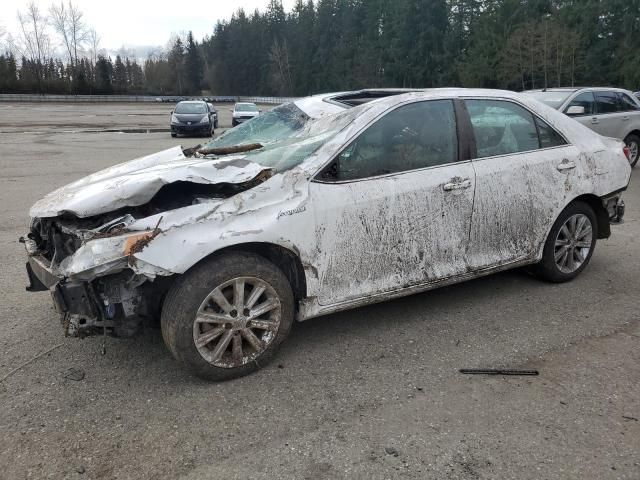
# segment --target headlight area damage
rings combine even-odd
[[[203,220],[213,214],[227,199],[261,184],[273,175],[273,170],[231,154],[258,149],[262,145],[249,145],[217,151],[182,150],[178,147],[104,170],[51,193],[32,207],[30,232],[22,239],[28,254],[29,291],[50,291],[67,335],[84,336],[106,330],[118,336],[129,336],[135,333],[145,318],[158,318],[163,297],[171,284],[173,273],[136,257],[156,238],[182,226]]]

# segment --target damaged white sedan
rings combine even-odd
[[[610,224],[621,220],[625,209],[620,195],[628,186],[631,171],[622,142],[600,136],[562,114],[526,96],[504,91],[450,89],[419,91],[373,90],[311,97],[275,108],[203,146],[188,149],[174,148],[104,170],[51,193],[31,207],[31,230],[24,240],[28,255],[29,291],[50,291],[67,335],[106,331],[119,335],[134,333],[143,318],[161,318],[162,336],[173,355],[199,376],[219,380],[244,375],[268,363],[295,322],[528,264],[538,276],[556,283],[572,279],[588,265],[598,239],[610,237]]]

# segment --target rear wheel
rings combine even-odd
[[[625,138],[625,143],[629,150],[630,155],[629,160],[631,167],[635,167],[635,166],[640,158],[640,136],[635,134],[631,134]]]
[[[294,302],[292,290],[284,273],[269,261],[257,255],[241,253],[231,253],[220,257],[215,257],[200,264],[176,281],[166,299],[161,319],[163,337],[171,353],[199,377],[211,380],[225,380],[249,374],[268,363],[289,333],[294,318]]]
[[[584,270],[588,264],[595,249],[597,238],[597,219],[591,207],[583,202],[574,202],[565,209],[560,215],[553,226],[545,244],[542,261],[534,267],[533,271],[539,277],[550,282],[559,283],[572,280]]]
[[[171,133],[171,137],[174,138],[178,135],[175,133]]]

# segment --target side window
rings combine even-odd
[[[597,105],[598,114],[605,114],[616,113],[618,110],[618,98],[615,92],[603,91],[595,93]]]
[[[622,111],[636,111],[640,110],[640,108],[634,100],[628,95],[624,93],[618,93],[619,100],[622,106]]]
[[[575,106],[584,107],[584,115],[595,115],[595,100],[594,96],[592,92],[584,92],[575,97],[568,106],[565,110],[566,114],[570,107]]]
[[[477,153],[477,158],[481,158],[535,150],[539,148],[538,134],[533,115],[525,109],[511,102],[498,100],[468,100],[466,101],[476,141]]]
[[[451,163],[457,161],[458,151],[455,115],[452,100],[437,100],[409,104],[398,108],[390,112],[377,121],[360,135],[338,155],[336,159],[319,177],[324,180],[335,181],[354,180]]]
[[[555,130],[542,120],[536,117],[535,120],[538,127],[539,136],[540,144],[540,148],[548,148],[566,145],[566,142],[562,136],[558,134]]]

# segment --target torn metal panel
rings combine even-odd
[[[54,217],[67,213],[83,218],[128,207],[143,205],[151,200],[163,186],[180,181],[199,184],[240,184],[252,180],[267,168],[252,162],[240,167],[229,164],[227,160],[188,158],[184,156],[180,147],[174,148],[125,164],[112,167],[56,190],[35,204],[29,212],[32,217]]]

